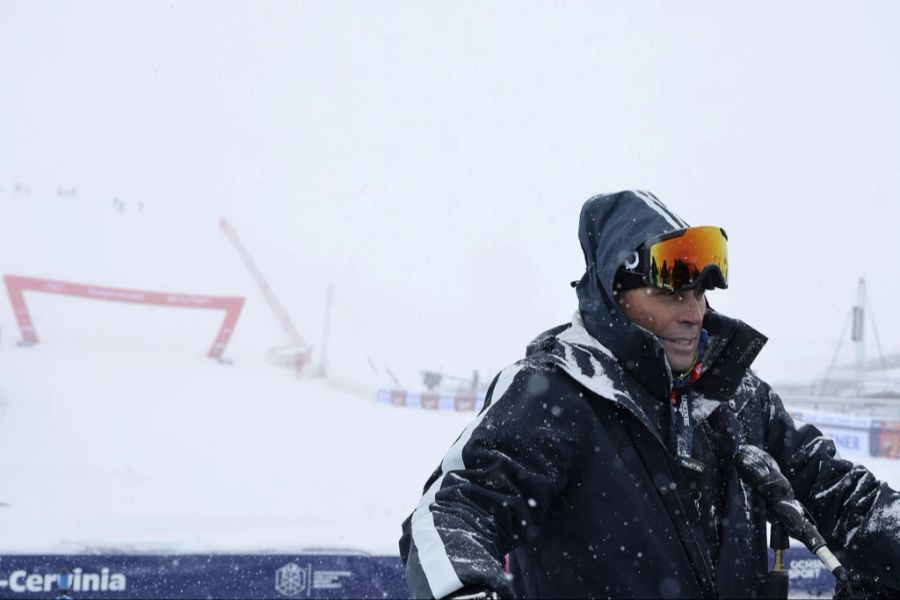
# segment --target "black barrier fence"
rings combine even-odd
[[[0,555],[0,598],[58,598],[62,597],[110,599],[201,598],[225,599],[346,598],[407,598],[408,594],[402,564],[397,556],[373,556],[356,554],[144,555]],[[833,589],[833,577],[814,556],[803,548],[792,548],[787,552],[786,563],[790,578],[791,591],[812,596],[830,594]]]

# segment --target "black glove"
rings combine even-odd
[[[849,572],[849,581],[836,581],[833,599],[838,600],[885,600],[898,597],[898,592],[891,590],[872,581],[863,579],[857,573]]]
[[[481,586],[466,586],[444,597],[442,600],[500,600],[500,595],[497,593]]]

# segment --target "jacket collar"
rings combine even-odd
[[[600,397],[619,404],[634,414],[653,432],[657,431],[646,413],[635,400],[637,394],[648,393],[664,402],[668,397],[668,385],[664,390],[652,389],[660,383],[652,378],[654,362],[643,366],[640,353],[617,357],[612,351],[589,333],[584,324],[580,311],[576,311],[570,324],[552,329],[536,339],[529,347],[529,353],[544,350],[549,361],[558,366],[577,382]],[[766,337],[745,323],[728,317],[709,309],[704,320],[704,326],[710,334],[709,346],[702,360],[703,364],[700,378],[692,387],[706,402],[732,401],[732,408],[739,412],[750,398],[749,394],[738,393],[751,364],[767,341]],[[643,377],[650,377],[650,386],[647,382]],[[708,408],[703,416],[712,411]]]
[[[590,334],[584,326],[580,311],[575,311],[571,324],[549,339],[545,338],[541,348],[547,350],[550,362],[557,365],[573,379],[599,397],[618,404],[635,415],[660,442],[664,444],[657,428],[646,413],[635,401],[634,382],[628,376],[613,352]]]

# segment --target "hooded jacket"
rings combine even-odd
[[[672,374],[659,339],[621,314],[612,292],[616,268],[648,237],[689,226],[648,192],[627,191],[588,199],[581,213],[579,234],[587,269],[577,286],[579,308],[571,322],[542,333],[529,346],[525,358],[500,372],[490,386],[484,408],[457,439],[427,483],[419,505],[404,523],[400,547],[412,596],[441,598],[465,587],[487,588],[507,597],[749,598],[760,576],[768,570],[764,500],[739,478],[733,459],[738,443],[758,445],[774,457],[831,547],[846,565],[890,588],[900,590],[900,496],[865,469],[838,458],[833,442],[811,426],[797,427],[775,392],[749,369],[767,339],[746,324],[708,309],[702,325],[709,335],[700,376],[681,396],[693,431],[690,457],[704,466],[702,474],[691,473],[681,465],[669,433]],[[509,574],[503,569],[508,554]]]

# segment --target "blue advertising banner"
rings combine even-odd
[[[786,549],[784,560],[789,578],[789,590],[791,594],[802,593],[809,596],[817,596],[832,597],[834,590],[835,578],[825,567],[819,559],[804,547]],[[773,562],[773,552],[770,551],[770,567]]]
[[[210,598],[214,599],[391,598],[408,598],[408,592],[400,557],[351,554],[241,555],[112,555],[30,555],[0,556],[0,598],[25,599],[29,598],[64,599],[96,598],[101,599]],[[832,595],[834,579],[812,554],[802,547],[787,550],[785,563],[789,573],[791,592],[811,596]]]
[[[269,598],[401,598],[409,595],[399,557],[358,555],[215,555],[30,555],[0,556],[0,598],[98,598],[102,599],[205,598],[227,599],[236,598],[258,599]]]

